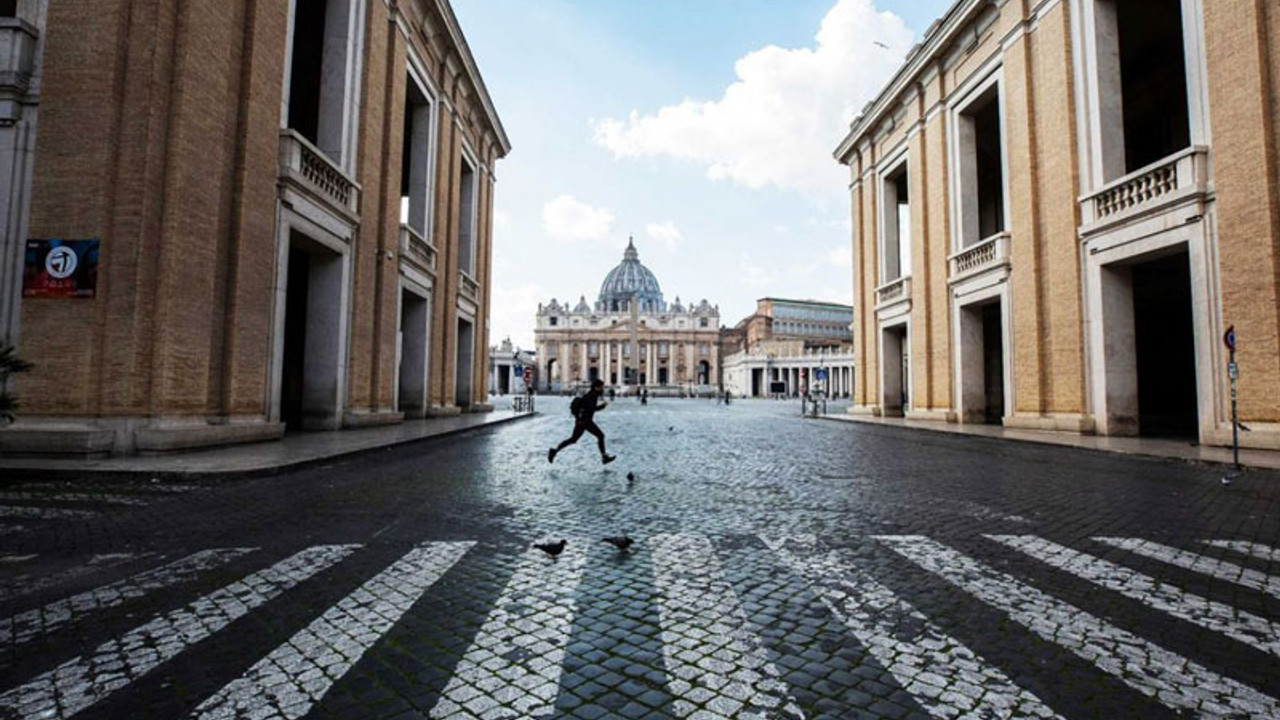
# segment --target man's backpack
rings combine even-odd
[[[584,398],[581,396],[577,396],[572,399],[569,408],[571,415],[576,418],[578,417],[583,403]]]

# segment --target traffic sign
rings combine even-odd
[[[1234,352],[1236,349],[1236,336],[1234,328],[1234,325],[1231,325],[1224,334],[1223,339],[1225,345],[1229,351]]]
[[[816,370],[816,379],[820,381],[825,381],[827,378],[827,370],[824,368],[820,368]]]

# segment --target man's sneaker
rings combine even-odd
[[[612,462],[616,459],[616,456],[606,454],[602,456],[602,464],[606,465]]]
[[[554,460],[557,453],[557,448],[552,448],[548,450],[547,458],[549,463],[554,463]]]

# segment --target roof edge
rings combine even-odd
[[[849,131],[834,150],[833,155],[838,162],[846,164],[856,142],[865,132],[868,126],[883,115],[891,99],[895,98],[902,92],[909,81],[919,75],[924,65],[935,60],[975,12],[989,4],[1002,5],[1009,0],[955,0],[945,14],[929,26],[922,41],[911,49],[902,64],[873,100],[869,101],[851,122]]]
[[[511,144],[480,72],[449,0],[434,0],[439,9],[470,78],[480,97],[489,121],[497,137],[501,151],[499,157],[505,157],[511,151]]]

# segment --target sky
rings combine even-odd
[[[754,311],[758,297],[784,297],[852,303],[852,257],[846,170],[831,157],[856,113],[879,92],[929,25],[946,11],[952,0],[452,0],[452,4],[514,150],[496,165],[490,344],[509,338],[520,347],[532,348],[537,305],[552,300],[594,302],[606,274],[620,262],[629,237],[633,236],[641,261],[657,276],[667,302],[707,300],[720,307],[722,324],[731,326]]]

